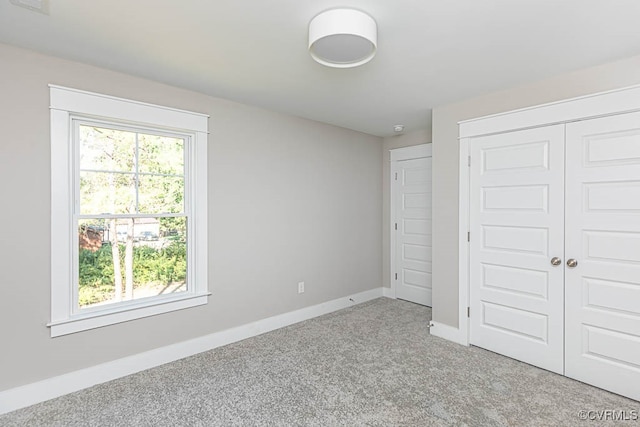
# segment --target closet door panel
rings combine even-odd
[[[567,376],[640,400],[640,301],[640,112],[567,124],[566,193],[566,257],[575,259],[578,265],[573,268],[566,266],[565,303],[566,316],[565,371]]]
[[[563,373],[563,266],[550,263],[553,256],[563,259],[564,219],[563,183],[564,169],[564,124],[542,128],[475,138],[471,142],[470,258],[471,344],[559,373]]]

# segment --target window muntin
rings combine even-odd
[[[190,214],[186,173],[191,145],[189,135],[171,134],[151,129],[126,127],[116,123],[94,122],[80,118],[73,118],[73,146],[76,157],[74,226],[78,232],[73,299],[73,313],[97,311],[117,305],[121,306],[147,299],[166,299],[190,291],[187,265],[189,244],[188,226]]]

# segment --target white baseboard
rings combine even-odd
[[[430,331],[431,335],[439,337],[468,347],[469,344],[467,339],[459,328],[455,328],[451,326],[437,322],[431,321],[430,326],[431,324]]]
[[[2,414],[109,381],[232,343],[322,315],[383,296],[383,287],[371,290],[293,311],[201,337],[152,350],[83,369],[22,386],[0,392],[0,414]]]

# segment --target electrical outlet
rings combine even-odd
[[[305,283],[303,282],[298,282],[298,293],[300,294],[305,292]]]

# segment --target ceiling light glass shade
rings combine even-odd
[[[368,14],[352,9],[334,9],[322,13],[313,18],[309,25],[309,51],[311,55],[317,62],[330,67],[345,68],[355,67],[367,63],[374,57],[377,47],[377,24]]]

